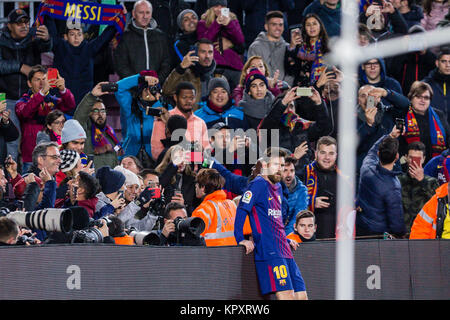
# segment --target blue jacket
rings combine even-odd
[[[424,174],[433,177],[437,179],[440,185],[448,182],[449,174],[449,170],[447,169],[447,165],[448,159],[450,155],[450,149],[446,149],[439,155],[434,157],[429,161],[428,161],[424,167]]]
[[[138,153],[141,146],[141,138],[140,119],[132,110],[133,97],[130,89],[138,86],[138,82],[139,74],[137,74],[123,79],[117,82],[118,86],[118,91],[114,94],[120,106],[120,118],[123,141],[122,146],[124,150],[124,156],[129,155],[136,156]],[[143,123],[143,140],[147,153],[151,156],[151,139],[153,127],[154,117],[146,114],[144,109],[136,106],[142,115]],[[158,100],[152,107],[162,107],[161,103]]]
[[[230,100],[227,106],[224,107],[225,110],[223,112],[219,113],[211,109],[208,105],[208,99],[203,99],[199,104],[199,109],[194,112],[194,114],[204,120],[208,129],[210,129],[214,124],[219,122],[223,122],[229,126],[234,129],[242,128],[244,131],[248,129],[248,124],[246,119],[242,108],[234,105],[234,101]]]
[[[296,175],[295,177],[297,184],[292,192],[288,189],[284,183],[281,183],[284,197],[286,198],[288,206],[287,215],[282,217],[285,224],[285,229],[286,235],[294,231],[294,226],[296,218],[297,213],[302,210],[307,209],[308,205],[308,192],[306,187],[300,179]]]
[[[372,146],[362,164],[356,207],[362,209],[356,216],[356,226],[371,233],[380,234],[386,232],[394,234],[404,234],[405,230],[405,225],[403,215],[403,211],[401,189],[401,184],[397,177],[402,171],[391,171],[384,168],[380,165],[377,153],[379,145],[387,135],[384,135]]]

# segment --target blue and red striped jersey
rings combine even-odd
[[[244,193],[237,208],[234,233],[237,243],[244,240],[243,231],[243,226],[247,215],[249,216],[255,248],[255,260],[267,260],[278,257],[285,258],[293,258],[292,252],[285,233],[282,208],[282,189],[280,183],[272,184],[259,175],[249,185],[247,189]]]

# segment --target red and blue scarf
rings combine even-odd
[[[312,66],[310,72],[310,81],[311,85],[315,83],[319,78],[321,74],[325,69],[326,67],[324,64],[322,49],[322,43],[319,38],[313,45],[309,46],[305,44],[300,47],[297,57],[302,60],[312,61]]]
[[[123,11],[123,5],[118,5],[102,4],[94,2],[86,2],[75,0],[44,0],[39,7],[36,19],[33,25],[35,27],[44,24],[44,14],[54,18],[62,20],[75,19],[81,23],[101,25],[113,25],[117,30],[116,39],[119,40],[122,35],[126,25],[126,17]]]
[[[432,108],[428,108],[429,122],[430,133],[432,148],[432,157],[440,155],[446,148],[445,140],[446,142],[445,132],[444,128],[438,116]],[[408,144],[409,144],[415,141],[420,141],[420,132],[416,117],[415,116],[411,106],[410,107],[406,116],[406,127],[405,138]]]
[[[91,133],[92,144],[94,148],[94,154],[101,154],[115,150],[119,155],[123,155],[123,150],[113,128],[108,125],[101,129],[92,124]],[[108,135],[114,142],[115,146],[113,147],[107,138]]]

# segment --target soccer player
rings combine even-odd
[[[245,246],[247,255],[255,249],[255,264],[262,295],[274,293],[278,300],[304,300],[308,299],[303,278],[292,254],[291,248],[295,250],[299,246],[296,241],[287,239],[282,218],[282,190],[280,184],[285,154],[277,148],[272,147],[267,150],[263,160],[263,172],[251,182],[241,199],[236,214],[234,235],[238,244]],[[252,231],[253,241],[245,239],[242,231],[245,219],[248,214]]]

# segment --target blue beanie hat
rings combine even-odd
[[[99,181],[103,194],[110,194],[116,192],[120,190],[124,184],[126,179],[123,173],[113,169],[108,166],[104,166],[99,169],[96,173],[96,177]]]

